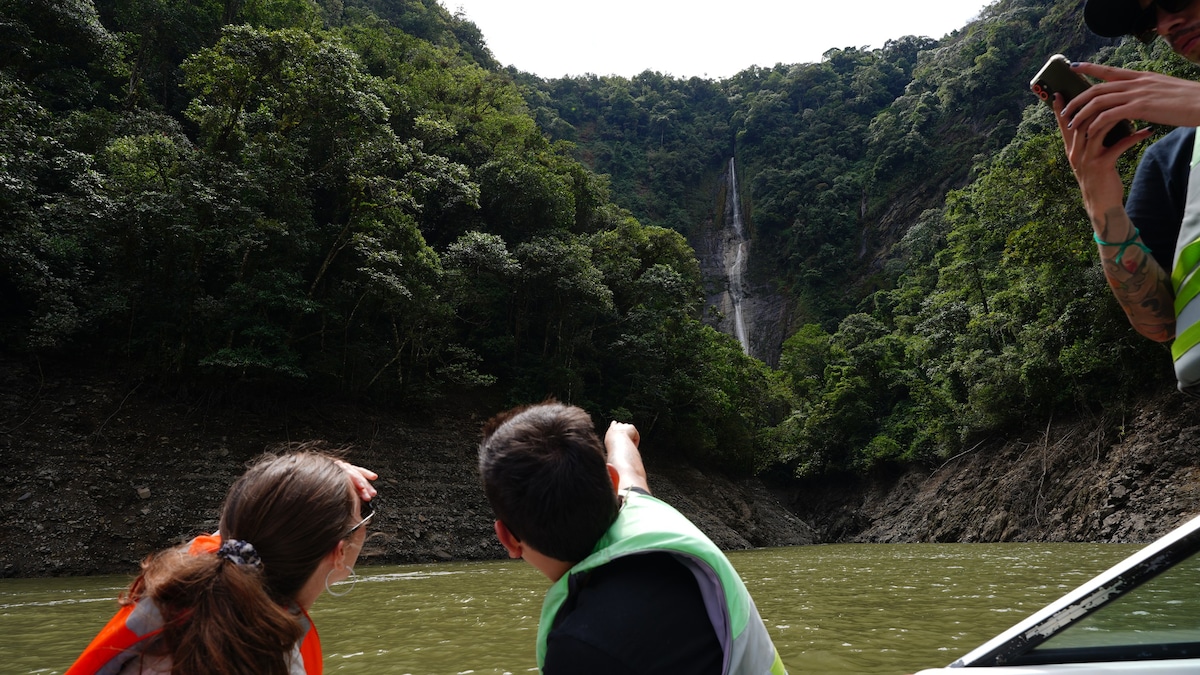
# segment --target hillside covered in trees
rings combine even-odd
[[[1029,93],[1028,82],[1050,53],[1194,78],[1194,69],[1162,45],[1097,38],[1082,25],[1082,2],[1002,0],[987,7],[975,21],[943,39],[901,36],[876,49],[832,49],[820,63],[753,67],[725,81],[681,80],[648,71],[632,78],[590,76],[546,81],[515,72],[543,129],[576,145],[576,157],[612,179],[614,199],[644,222],[678,229],[693,239],[713,221],[715,176],[736,156],[755,241],[753,263],[760,287],[781,293],[792,305],[778,372],[794,407],[787,419],[761,435],[768,460],[800,476],[943,458],[987,435],[1011,433],[1068,414],[1117,417],[1149,392],[1172,384],[1167,351],[1134,335],[1103,281],[1078,194],[1050,110]]]
[[[638,424],[664,453],[747,472],[808,476],[943,459],[985,434],[1043,425],[1056,414],[1116,412],[1170,381],[1164,349],[1134,335],[1104,284],[1050,111],[1027,92],[1027,80],[1049,53],[1182,73],[1189,68],[1161,47],[1094,39],[1082,26],[1079,0],[998,0],[973,23],[942,39],[900,36],[878,49],[832,49],[820,63],[752,67],[727,80],[678,79],[660,74],[544,80],[497,64],[477,27],[431,0],[31,0],[0,0],[0,348],[12,357],[107,364],[168,387],[305,393],[419,409],[436,401],[528,402],[551,395]],[[755,279],[787,299],[790,319],[777,369],[743,354],[737,342],[705,325],[703,278],[688,239],[713,223],[719,175],[731,156],[737,159],[755,244]]]

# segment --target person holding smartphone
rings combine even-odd
[[[1075,63],[1071,70],[1101,81],[1066,103],[1058,96],[1053,104],[1071,167],[1080,186],[1108,283],[1137,332],[1160,343],[1173,340],[1180,390],[1194,390],[1200,382],[1200,348],[1186,354],[1197,335],[1189,325],[1200,325],[1200,300],[1194,309],[1176,306],[1176,297],[1186,301],[1193,292],[1186,280],[1195,259],[1187,245],[1200,237],[1200,172],[1193,178],[1191,166],[1196,127],[1200,125],[1200,83],[1169,76],[1087,63]],[[1161,36],[1180,56],[1200,65],[1200,3],[1196,0],[1087,0],[1084,9],[1085,24],[1096,34],[1107,37],[1133,35],[1145,41]],[[1107,132],[1126,119],[1178,127],[1144,151],[1126,201],[1116,165],[1119,156],[1151,135],[1152,129],[1144,128],[1107,147],[1103,141]],[[1196,235],[1189,234],[1188,220],[1196,221]]]

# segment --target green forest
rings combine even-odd
[[[1190,67],[1160,44],[1104,40],[1087,33],[1077,0],[997,0],[970,24],[944,38],[898,36],[881,47],[830,49],[819,63],[751,67],[724,81],[657,74],[544,80],[497,63],[476,25],[429,0],[0,0],[0,349],[12,357],[108,368],[176,387],[304,393],[415,409],[458,401],[529,402],[552,396],[638,425],[661,452],[739,472],[803,476],[939,461],[986,437],[1042,427],[1056,415],[1091,415],[1115,424],[1141,396],[1172,384],[1169,351],[1134,334],[1107,289],[1051,111],[1028,92],[1028,81],[1048,54],[1191,76]],[[746,356],[735,339],[710,328],[700,267],[690,241],[719,214],[720,174],[735,157],[754,243],[753,277],[787,298],[790,320],[776,366]]]

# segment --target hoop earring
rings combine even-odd
[[[349,570],[351,583],[349,588],[342,592],[334,592],[331,587],[330,582],[330,576],[334,570],[332,568],[327,574],[325,580],[325,589],[332,597],[342,597],[351,592],[356,585],[357,581],[357,575],[352,566]]]

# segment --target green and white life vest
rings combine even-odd
[[[1184,214],[1177,242],[1171,277],[1175,297],[1176,337],[1171,347],[1180,392],[1200,394],[1200,307],[1200,272],[1200,192],[1200,144],[1194,141]]]
[[[739,575],[722,552],[689,520],[669,505],[651,496],[629,491],[618,518],[597,544],[592,554],[574,566],[550,588],[545,598],[539,624],[537,643],[537,662],[540,669],[544,666],[548,637],[558,612],[568,596],[571,578],[625,556],[657,552],[670,552],[692,572],[699,585],[710,621],[714,627],[723,652],[723,673],[733,675],[786,675],[786,671],[752,599]]]

